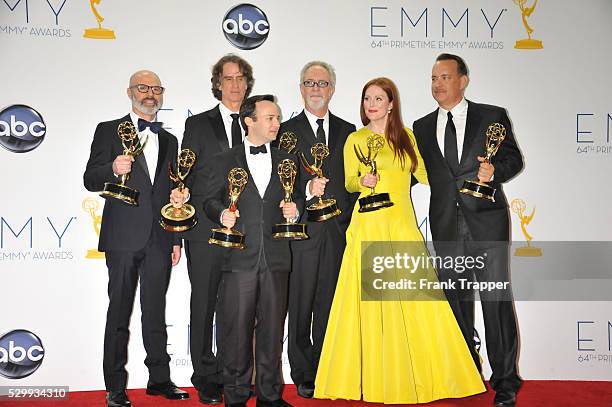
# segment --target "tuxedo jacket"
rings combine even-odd
[[[474,240],[483,241],[507,241],[510,236],[508,206],[502,185],[523,169],[523,159],[514,137],[511,124],[504,108],[495,106],[475,103],[468,101],[468,107],[463,148],[457,173],[453,174],[448,165],[438,144],[436,134],[438,109],[415,122],[413,130],[427,171],[431,192],[429,215],[433,241],[454,241],[457,237],[457,204],[461,209]],[[495,168],[493,181],[488,184],[496,189],[493,202],[458,192],[465,180],[476,180],[480,163],[477,160],[476,156],[485,156],[485,135],[489,125],[498,122],[506,128],[506,137],[496,154],[491,161]]]
[[[267,265],[272,272],[289,272],[291,267],[291,255],[289,241],[285,239],[272,239],[272,225],[286,222],[279,205],[284,196],[284,190],[281,184],[277,173],[278,165],[281,160],[289,158],[297,162],[294,156],[275,148],[270,149],[272,164],[270,179],[262,199],[253,180],[251,172],[247,164],[244,146],[239,145],[226,152],[217,154],[205,167],[205,176],[204,211],[215,227],[220,227],[221,212],[229,207],[228,183],[227,176],[232,168],[242,168],[248,172],[248,181],[237,202],[237,206],[240,215],[233,229],[245,234],[245,249],[226,249],[222,267],[223,271],[242,272],[257,271],[263,255]],[[300,214],[303,210],[303,193],[296,189],[293,194],[293,201],[297,204]]]
[[[212,109],[187,118],[181,148],[190,148],[196,155],[196,162],[186,180],[186,184],[190,189],[190,203],[195,207],[198,224],[193,228],[183,233],[183,237],[190,240],[207,241],[210,236],[210,229],[218,226],[218,222],[211,222],[203,211],[203,205],[206,174],[204,170],[206,164],[210,162],[216,154],[229,150],[229,144],[219,107],[218,105]]]
[[[132,165],[126,185],[139,191],[138,206],[131,206],[116,199],[108,198],[104,205],[98,250],[103,251],[111,250],[128,251],[136,251],[144,248],[150,238],[163,250],[171,252],[173,244],[179,244],[175,235],[162,229],[158,222],[161,215],[161,208],[168,203],[172,185],[168,172],[169,164],[176,161],[178,143],[176,138],[162,128],[158,134],[159,152],[154,183],[151,183],[143,153],[138,155]],[[105,182],[119,183],[120,179],[113,174],[112,164],[116,157],[123,154],[123,148],[117,132],[120,123],[131,120],[129,114],[120,119],[99,123],[96,129],[84,175],[84,184],[87,190],[95,192],[103,190]]]
[[[306,213],[302,214],[300,221],[307,224],[307,232],[311,238],[307,241],[301,241],[300,246],[315,244],[317,239],[322,236],[321,229],[330,225],[339,228],[340,233],[344,235],[351,219],[353,207],[359,195],[346,192],[345,185],[343,148],[348,135],[357,130],[354,125],[334,115],[329,112],[329,124],[328,145],[330,152],[329,156],[323,161],[323,175],[330,180],[326,185],[324,198],[335,198],[338,208],[342,211],[340,215],[324,222],[308,222]],[[307,160],[312,164],[314,160],[310,152],[312,146],[317,143],[316,136],[303,110],[299,115],[292,118],[282,124],[274,145],[278,145],[279,138],[285,132],[293,132],[297,137],[297,150],[303,153]],[[302,190],[305,194],[305,186],[308,180],[313,179],[313,175],[308,174],[300,164]],[[318,198],[315,197],[306,202],[306,206],[316,202]]]

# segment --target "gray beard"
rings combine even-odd
[[[325,98],[324,100],[323,98],[319,101],[321,102],[315,102],[310,99],[311,98],[306,98],[306,103],[310,109],[315,110],[319,110],[325,106],[326,104]]]
[[[154,115],[159,111],[161,107],[160,104],[151,107],[145,106],[145,105],[134,98],[132,98],[132,107],[141,112],[148,115]]]

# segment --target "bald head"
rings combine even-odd
[[[139,70],[131,75],[129,82],[129,87],[135,86],[140,83],[146,83],[141,81],[145,80],[149,81],[153,81],[159,86],[161,86],[161,81],[157,74],[151,71],[147,70]]]

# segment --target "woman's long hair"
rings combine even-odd
[[[385,77],[381,77],[370,80],[363,87],[361,98],[360,109],[361,120],[365,127],[371,122],[366,115],[363,102],[366,90],[373,85],[380,87],[387,94],[389,101],[393,102],[393,107],[388,115],[385,130],[385,136],[387,140],[394,152],[395,158],[398,158],[403,169],[405,166],[406,156],[410,157],[411,163],[410,171],[414,174],[417,164],[417,159],[414,147],[406,131],[400,115],[401,110],[398,90],[395,84],[389,79]]]

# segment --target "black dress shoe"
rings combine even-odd
[[[150,384],[147,385],[146,394],[156,396],[163,396],[167,399],[173,400],[188,399],[190,394],[178,388],[174,383],[170,382],[164,382],[166,383]]]
[[[198,394],[200,402],[206,404],[210,404],[214,405],[216,404],[220,404],[222,400],[221,391],[221,386],[216,383],[206,383],[198,390]]]
[[[516,393],[509,391],[497,391],[494,400],[494,405],[497,407],[514,407],[516,404]]]
[[[266,401],[258,399],[257,399],[256,403],[256,407],[293,407],[293,406],[281,398],[277,400],[273,401]]]
[[[131,403],[128,398],[125,390],[120,390],[116,391],[111,391],[107,393],[107,407],[130,407]]]
[[[315,386],[313,382],[309,381],[310,382],[306,382],[298,384],[297,389],[297,394],[302,397],[305,398],[312,398],[314,394]]]

